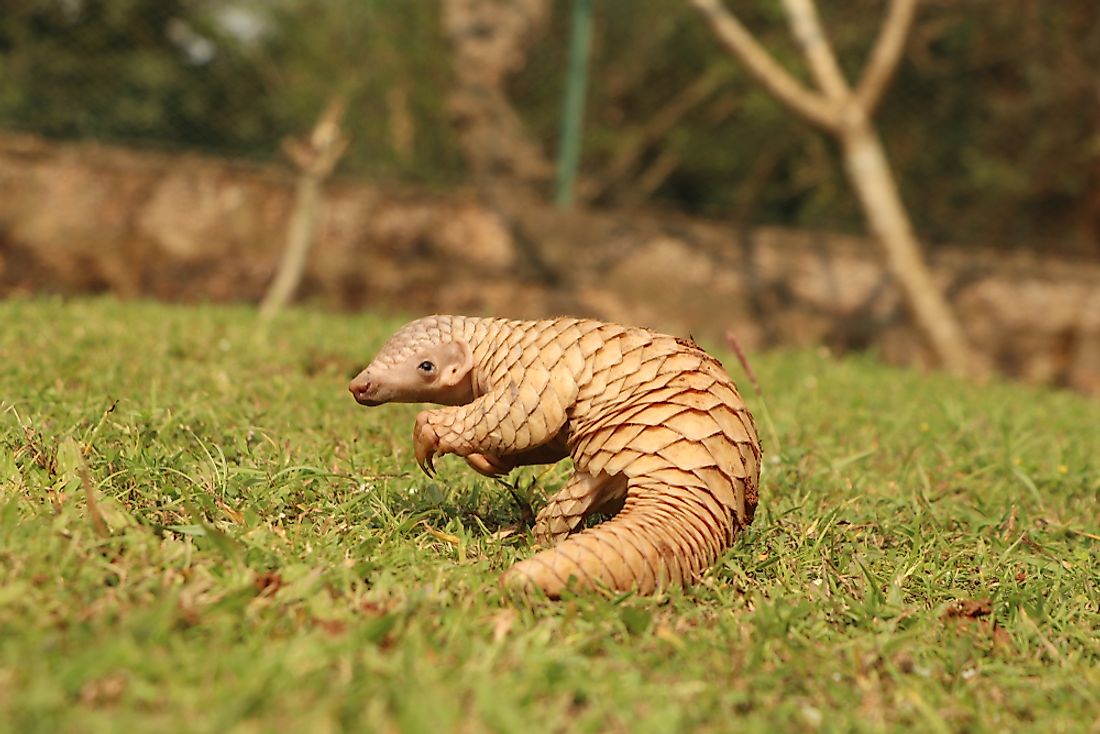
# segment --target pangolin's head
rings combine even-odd
[[[472,375],[473,359],[468,343],[455,333],[453,316],[429,316],[411,322],[400,329],[386,342],[370,364],[351,381],[348,389],[359,403],[366,406],[375,406],[390,402],[430,402],[448,405],[464,404],[473,399]]]

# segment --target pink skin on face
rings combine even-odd
[[[473,361],[468,345],[462,341],[449,341],[441,344],[422,346],[413,350],[390,350],[388,344],[371,363],[350,382],[349,390],[360,404],[371,407],[391,402],[429,402],[444,405],[458,405],[470,402],[473,398]]]

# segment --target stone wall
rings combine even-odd
[[[731,330],[748,350],[783,344],[825,344],[837,350],[873,348],[896,363],[927,363],[927,354],[872,243],[856,237],[767,228],[740,231],[728,224],[650,212],[582,211],[566,216],[548,207],[531,206],[518,221],[505,222],[468,192],[436,193],[357,181],[334,181],[329,187],[303,296],[338,309],[376,308],[414,313],[449,311],[529,317],[569,313],[633,322],[713,340]],[[84,144],[57,144],[26,136],[0,136],[0,295],[31,292],[104,293],[175,300],[258,301],[272,275],[282,243],[295,182],[281,168],[194,156],[144,152]],[[973,343],[1007,374],[1026,380],[1100,392],[1100,263],[1057,260],[1034,253],[1009,255],[976,249],[937,248],[932,262]],[[530,252],[537,252],[540,268],[529,268]]]

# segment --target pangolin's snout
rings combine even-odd
[[[372,399],[372,382],[363,372],[350,382],[349,386],[349,390],[357,402],[365,406],[373,407],[381,404],[381,401]]]

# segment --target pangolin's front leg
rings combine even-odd
[[[414,451],[418,463],[428,475],[434,474],[433,458],[437,455],[452,453],[462,456],[481,454],[488,457],[502,457],[524,453],[548,443],[560,432],[566,421],[566,410],[576,398],[576,382],[563,366],[552,372],[547,370],[537,373],[530,369],[521,381],[506,381],[468,404],[423,411],[417,417],[413,433]]]

